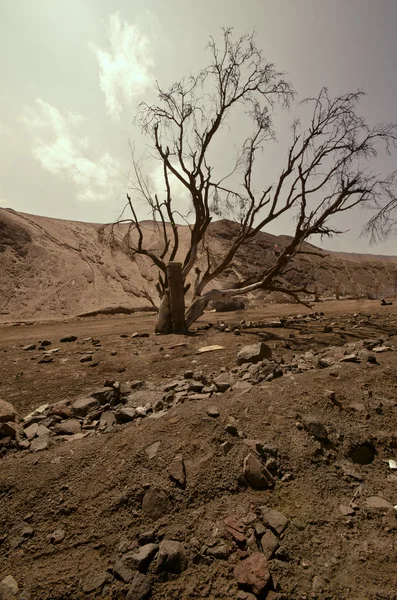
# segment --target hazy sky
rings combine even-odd
[[[324,84],[335,94],[362,88],[368,93],[361,111],[372,122],[397,120],[397,0],[202,0],[198,2],[181,0],[0,0],[0,206],[34,214],[85,221],[108,222],[117,218],[123,205],[130,166],[129,140],[142,149],[145,142],[132,122],[138,101],[152,99],[154,79],[166,85],[206,65],[208,58],[204,51],[210,34],[219,39],[220,26],[233,26],[237,35],[256,26],[259,46],[264,50],[266,58],[288,74],[300,97],[317,94]],[[351,232],[324,244],[329,248],[349,251],[397,254],[397,239],[369,248],[367,239],[357,239],[367,216],[357,211],[338,224]],[[266,181],[271,183],[277,163],[277,146],[263,156]],[[281,143],[289,135],[287,115],[276,120]],[[272,233],[289,233],[290,222],[284,220],[271,229]],[[387,170],[396,169],[396,155],[381,165]]]

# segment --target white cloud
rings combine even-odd
[[[0,206],[5,206],[6,204],[6,199],[5,199],[2,186],[0,184]]]
[[[99,67],[100,86],[105,96],[105,102],[108,113],[114,121],[118,121],[125,105],[130,106],[134,98],[145,90],[151,83],[150,72],[154,64],[152,56],[151,45],[149,39],[141,33],[138,27],[121,19],[118,11],[109,17],[108,37],[110,48],[110,52],[105,51],[92,44],[90,46],[96,56]]]
[[[169,181],[172,197],[172,207],[182,215],[187,217],[190,210],[191,202],[190,194],[184,185],[173,174],[169,174]],[[163,167],[162,163],[159,161],[150,174],[151,183],[153,187],[153,191],[157,193],[160,199],[165,198],[166,192],[166,185],[164,180]]]
[[[51,173],[61,175],[74,182],[77,187],[77,199],[85,201],[99,201],[108,199],[116,193],[119,170],[119,163],[106,152],[97,158],[91,158],[93,152],[87,137],[79,137],[78,132],[86,119],[79,115],[70,112],[63,114],[55,107],[38,98],[34,107],[25,107],[22,114],[21,119],[31,131],[34,136],[33,156],[38,160],[42,167]]]

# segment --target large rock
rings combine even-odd
[[[271,487],[274,483],[273,477],[270,473],[257,457],[251,453],[244,459],[243,470],[243,474],[245,478],[252,487],[256,489],[265,489]]]
[[[139,572],[138,571],[135,575],[126,597],[126,600],[146,600],[150,596],[151,590],[151,585],[149,577]]]
[[[0,423],[7,422],[15,422],[17,418],[18,414],[16,410],[11,403],[8,402],[4,400],[0,399]]]
[[[265,359],[270,359],[272,356],[272,352],[270,347],[263,342],[258,343],[254,344],[243,347],[237,354],[237,364],[240,365],[244,363],[257,363]]]
[[[183,544],[181,542],[170,540],[164,540],[160,543],[157,561],[157,571],[180,574],[187,568],[187,560]]]
[[[150,488],[145,494],[142,504],[142,509],[146,515],[154,520],[156,520],[164,516],[169,513],[172,509],[172,505],[168,497],[164,491],[158,488]]]
[[[270,579],[270,574],[267,561],[263,554],[257,552],[254,553],[246,559],[237,564],[234,570],[234,575],[239,585],[243,586],[251,591],[256,595],[261,595],[264,591]]]

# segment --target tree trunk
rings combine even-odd
[[[192,324],[200,317],[203,315],[204,311],[208,304],[210,300],[202,296],[194,297],[187,310],[185,319],[188,330]]]
[[[170,303],[169,292],[170,291],[166,290],[160,304],[155,332],[161,334],[168,334],[172,333],[172,325],[171,318]]]

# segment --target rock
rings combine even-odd
[[[115,412],[115,416],[117,423],[126,423],[131,421],[137,418],[139,415],[138,411],[135,408],[131,407],[121,407]]]
[[[325,426],[319,421],[312,417],[308,416],[303,419],[302,423],[304,428],[307,432],[318,440],[323,441],[328,441],[328,432]]]
[[[120,390],[121,389],[109,386],[108,387],[104,387],[91,393],[91,397],[96,399],[100,405],[108,404],[113,405],[117,403],[120,397]]]
[[[35,436],[36,437],[38,426],[37,422],[32,424],[24,429],[24,432],[28,440],[32,440]]]
[[[274,553],[279,547],[279,542],[277,538],[271,530],[267,530],[261,539],[261,546],[262,552],[267,560],[271,559]]]
[[[124,563],[122,559],[119,559],[115,564],[112,569],[113,575],[118,579],[126,583],[129,583],[134,576],[134,572]]]
[[[272,356],[272,352],[269,346],[262,342],[258,342],[260,343],[245,346],[241,349],[237,355],[237,364],[240,365],[244,363],[257,363],[265,359],[270,359]]]
[[[18,523],[10,530],[8,538],[9,544],[11,549],[14,550],[34,535],[34,530],[27,522],[23,521]]]
[[[82,589],[84,593],[89,593],[99,589],[104,585],[108,578],[108,573],[104,572],[95,572],[88,575],[83,581],[82,585]]]
[[[157,454],[158,451],[161,444],[161,442],[159,441],[157,441],[155,442],[145,449],[145,451],[149,459],[153,459]]]
[[[12,439],[16,438],[19,431],[19,427],[15,423],[9,422],[3,422],[5,423],[0,423],[0,438],[4,438],[9,437]]]
[[[229,556],[230,552],[228,546],[225,544],[221,544],[221,545],[210,548],[207,549],[207,555],[212,556],[217,559],[223,560],[227,560]]]
[[[259,459],[251,453],[244,459],[243,470],[243,474],[245,478],[251,486],[255,489],[265,489],[270,487],[274,484],[274,480],[272,476],[266,468],[262,464]]]
[[[126,597],[126,600],[146,600],[150,596],[151,590],[151,586],[150,579],[145,575],[139,572],[138,571],[135,575]]]
[[[54,358],[52,356],[48,355],[44,355],[38,362],[38,364],[47,364],[53,362],[54,362]]]
[[[68,419],[72,417],[73,413],[71,406],[65,402],[60,402],[53,405],[50,410],[49,413],[50,416],[58,416],[62,418],[63,419]]]
[[[49,429],[42,424],[38,424],[37,429],[36,436],[39,437],[49,436],[51,433],[50,429]]]
[[[164,540],[160,543],[157,561],[157,572],[163,572],[181,574],[187,567],[187,560],[183,544],[181,542],[170,540]]]
[[[321,576],[317,575],[313,577],[312,586],[312,591],[316,594],[324,592],[324,591],[326,587],[326,582]]]
[[[250,593],[241,590],[237,593],[236,600],[256,600],[256,596]]]
[[[92,362],[92,355],[88,354],[84,355],[80,358],[80,363]]]
[[[284,515],[280,512],[265,506],[260,507],[262,519],[277,535],[281,535],[289,523],[289,519]]]
[[[109,429],[115,425],[116,423],[116,418],[114,413],[110,411],[104,411],[106,412],[102,413],[100,418],[99,425],[100,428],[104,428]]]
[[[0,399],[0,423],[7,422],[15,422],[18,416],[18,414],[16,410],[11,403],[8,402],[4,400]]]
[[[209,346],[205,346],[200,348],[197,353],[205,353],[214,351],[223,350],[224,348],[224,346],[216,345],[213,345]]]
[[[142,504],[142,509],[145,514],[151,519],[156,520],[164,516],[169,513],[172,509],[172,505],[168,497],[162,489],[156,488],[151,488],[145,493]]]
[[[223,393],[225,393],[231,386],[231,384],[227,382],[217,381],[214,382],[214,383],[218,392]]]
[[[25,351],[31,351],[36,350],[36,344],[30,344],[23,347],[24,352]]]
[[[80,422],[76,419],[68,419],[68,420],[55,424],[53,430],[55,434],[62,435],[73,435],[79,433],[81,430],[81,426]]]
[[[339,360],[339,362],[344,363],[358,363],[360,362],[360,358],[355,353],[351,353],[344,356]]]
[[[99,404],[97,400],[91,397],[92,398],[82,398],[77,400],[72,404],[72,408],[73,412],[76,416],[84,417],[90,412],[98,408]]]
[[[142,572],[146,571],[156,554],[159,548],[157,544],[150,543],[143,546],[141,546],[137,552],[129,553],[125,554],[122,558],[123,563],[130,569],[134,570],[138,570]]]
[[[232,443],[230,441],[226,441],[221,444],[221,448],[225,456],[228,454],[232,447]]]
[[[365,506],[370,509],[379,511],[380,512],[386,512],[394,506],[388,501],[381,497],[377,496],[371,496],[366,499]]]
[[[243,524],[236,519],[232,517],[228,517],[224,519],[225,526],[228,533],[239,543],[245,543],[246,539],[244,532],[244,528]]]
[[[237,564],[234,570],[234,575],[239,585],[246,587],[256,595],[261,595],[264,591],[271,577],[269,570],[267,561],[263,554],[256,552],[244,560]]]
[[[186,482],[186,474],[185,467],[182,455],[175,456],[168,469],[168,473],[171,479],[181,486],[185,488]]]
[[[0,583],[0,600],[13,600],[17,595],[19,591],[19,587],[17,581],[11,575],[7,575]]]
[[[220,413],[217,407],[213,405],[212,405],[207,408],[207,415],[213,418],[215,418],[219,417]]]
[[[56,529],[53,533],[49,535],[49,539],[50,543],[56,544],[61,543],[64,539],[66,534],[64,530],[62,529]]]
[[[61,343],[73,342],[77,340],[77,336],[72,335],[69,335],[62,337],[60,340]]]
[[[30,450],[33,452],[37,452],[45,450],[51,447],[53,442],[50,436],[44,435],[45,436],[38,437],[34,439],[33,440],[30,445]]]
[[[187,379],[192,379],[193,377],[193,370],[186,370],[184,373],[184,378]]]
[[[40,342],[40,344],[42,347],[46,347],[51,345],[51,341],[47,340],[44,340]]]
[[[347,505],[340,504],[339,506],[339,510],[342,515],[345,516],[351,516],[355,514],[355,512],[353,508]]]

